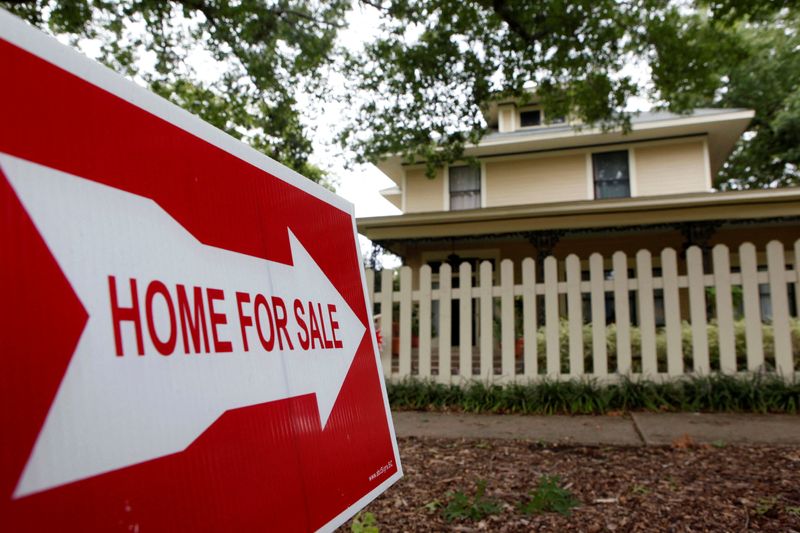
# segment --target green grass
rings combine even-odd
[[[696,412],[797,413],[800,402],[800,383],[790,383],[770,374],[758,374],[742,377],[713,374],[705,377],[689,377],[664,382],[624,379],[615,384],[601,385],[591,380],[553,381],[546,380],[527,384],[489,385],[476,381],[458,385],[446,385],[415,379],[387,383],[387,391],[393,409],[445,411],[450,410],[478,413],[563,414],[603,414],[613,411],[645,410],[649,411]]]

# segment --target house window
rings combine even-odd
[[[449,186],[450,210],[462,210],[467,209],[480,208],[481,204],[481,171],[479,167],[471,166],[455,166],[449,168]]]
[[[537,126],[541,125],[541,120],[542,118],[540,110],[529,110],[520,112],[520,127],[528,127]]]
[[[613,152],[605,152],[592,154],[595,194],[595,198],[599,199],[606,198],[619,198],[630,197],[630,183],[629,176],[628,155],[628,151],[615,151]]]

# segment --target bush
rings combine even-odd
[[[787,413],[796,413],[800,402],[800,383],[787,382],[774,375],[758,374],[739,377],[713,374],[708,376],[683,378],[662,382],[624,378],[617,383],[602,385],[590,379],[563,381],[542,380],[525,384],[493,385],[475,381],[461,385],[447,385],[410,378],[402,381],[386,383],[391,408],[417,410],[458,410],[468,412],[539,414],[602,414],[612,411],[640,410],[659,411]]]
[[[745,320],[734,321],[734,338],[737,366],[738,370],[747,370]],[[712,319],[706,327],[711,370],[720,370],[719,331],[716,321]],[[690,372],[694,369],[694,363],[691,324],[684,321],[681,325],[682,352],[685,371]],[[772,324],[762,324],[762,332],[765,362],[762,370],[771,371],[775,369],[774,339]],[[559,324],[559,348],[561,368],[562,373],[569,373],[569,329],[567,320],[562,319]],[[606,326],[606,346],[609,364],[609,372],[617,372],[617,325],[613,323]],[[639,327],[630,326],[632,366],[631,371],[638,374],[642,371],[641,331]],[[667,370],[667,348],[666,327],[657,327],[655,340],[658,369],[663,372]],[[593,370],[593,344],[591,323],[583,326],[583,341],[584,367],[587,372]],[[800,371],[800,319],[793,317],[790,321],[790,329],[792,340],[793,359],[795,363],[795,370]],[[537,353],[539,358],[538,365],[541,369],[545,368],[546,338],[545,328],[541,327],[536,331]]]

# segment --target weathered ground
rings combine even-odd
[[[598,447],[550,446],[530,441],[423,438],[399,438],[405,477],[364,510],[375,515],[380,531],[588,531],[768,531],[783,532],[800,531],[800,447],[731,446],[717,441],[716,446],[696,445],[687,437],[665,447]],[[524,515],[518,506],[543,475],[557,475],[581,503],[569,517],[554,513]],[[501,504],[501,513],[476,520],[445,521],[441,510],[455,490],[474,495],[477,480],[486,480],[486,497]]]

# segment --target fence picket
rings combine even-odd
[[[575,254],[570,254],[566,259],[567,305],[569,336],[569,375],[578,377],[584,373],[583,337],[582,333],[583,321],[581,289],[581,271],[580,260]]]
[[[501,348],[501,373],[504,378],[512,381],[516,374],[515,361],[515,320],[514,297],[513,291],[514,283],[514,277],[513,264],[511,260],[506,259],[501,262]]]
[[[767,257],[771,304],[772,308],[772,319],[774,340],[775,362],[776,370],[781,376],[788,377],[794,375],[794,368],[792,357],[788,305],[788,294],[786,280],[784,251],[783,244],[777,241],[770,241],[767,246]]]
[[[692,336],[693,356],[693,371],[698,374],[708,374],[710,370],[707,333],[707,322],[703,262],[702,252],[698,246],[690,246],[687,251],[687,270],[690,305],[690,316]]]
[[[375,292],[374,288],[375,282],[375,272],[372,268],[365,269],[365,278],[367,287],[368,299],[371,306],[374,301],[375,303]],[[370,313],[374,312],[374,308],[370,306]]]
[[[380,327],[383,343],[381,353],[381,359],[385,376],[392,376],[392,370],[393,312],[393,270],[385,269],[381,271],[381,303],[380,308],[381,312]]]
[[[431,374],[431,331],[432,327],[431,312],[431,283],[432,273],[430,265],[423,265],[420,270],[420,289],[418,321],[419,339],[419,353],[418,357],[419,367],[418,371],[421,378],[429,378]]]
[[[522,288],[523,310],[523,357],[524,373],[525,377],[530,378],[538,375],[537,354],[537,342],[536,289],[535,285],[536,277],[536,262],[531,258],[525,258],[522,263]]]
[[[493,277],[493,273],[492,264],[488,261],[483,261],[480,265],[479,273],[480,301],[480,375],[485,380],[490,379],[494,372],[493,357],[493,345],[494,341],[493,328],[493,313],[494,309],[492,293]]]
[[[411,374],[412,363],[411,358],[412,310],[412,273],[411,268],[403,265],[400,269],[400,328],[399,335],[400,339],[399,346],[399,374],[402,376],[407,376]]]
[[[642,372],[644,376],[652,378],[658,373],[657,362],[654,305],[654,296],[651,253],[644,249],[636,253],[636,268],[638,283],[638,289],[639,323],[641,339]]]
[[[700,375],[711,373],[707,301],[709,291],[715,293],[715,328],[718,333],[719,363],[713,367],[726,375],[765,369],[764,320],[771,321],[776,372],[788,379],[796,377],[792,333],[790,290],[800,288],[800,238],[787,253],[783,243],[771,241],[766,250],[767,261],[760,268],[755,245],[743,242],[733,255],[725,245],[716,246],[710,254],[711,268],[704,268],[704,252],[695,245],[686,250],[686,275],[679,274],[678,253],[669,247],[660,251],[661,277],[654,276],[652,252],[640,249],[633,262],[636,275],[631,279],[627,255],[617,251],[612,258],[613,276],[607,279],[607,259],[596,253],[588,257],[589,281],[583,280],[581,259],[572,254],[561,263],[553,256],[543,259],[543,282],[537,283],[537,262],[527,257],[520,265],[521,277],[517,282],[514,263],[508,259],[501,260],[496,277],[494,264],[484,260],[475,273],[471,262],[462,263],[456,274],[448,263],[442,263],[436,276],[429,265],[420,267],[418,290],[413,270],[406,265],[397,271],[365,269],[365,284],[382,333],[381,364],[387,378],[417,375],[424,379],[432,377],[444,384],[452,383],[455,374],[461,382],[477,377],[499,383],[512,382],[522,375],[529,379],[548,378],[591,376],[603,379],[610,374],[630,375],[634,369],[632,355],[641,349],[641,368],[637,359],[635,368],[643,377],[680,376],[688,372],[690,349],[693,373]],[[663,291],[664,333],[666,340],[666,363],[658,358],[657,343],[662,331],[656,327],[658,289]],[[744,339],[739,339],[733,300],[735,285],[743,287]],[[681,320],[687,304],[692,336],[691,349],[683,344]],[[591,351],[584,343],[584,320],[591,309]],[[637,328],[633,327],[631,291],[636,291]],[[613,317],[607,306],[608,292],[614,291]],[[609,339],[608,317],[616,330],[616,338]],[[631,346],[634,333],[641,338],[641,346]],[[615,341],[617,354],[608,353],[608,343]],[[769,300],[759,289],[769,284]],[[544,312],[542,330],[536,316]],[[544,345],[539,345],[536,338],[543,333]],[[688,291],[688,302],[683,302],[683,289]],[[592,352],[589,365],[583,353]],[[740,269],[733,273],[731,263]],[[543,296],[544,310],[538,304]]]
[[[593,372],[597,377],[605,377],[608,373],[607,351],[606,340],[606,319],[604,279],[605,279],[603,258],[599,253],[595,253],[590,256],[589,262],[590,266],[591,322],[592,334]]]
[[[452,342],[451,331],[452,309],[452,267],[446,263],[442,263],[439,269],[439,319],[438,338],[439,342],[438,351],[438,381],[441,383],[450,383],[452,371]]]
[[[667,351],[667,373],[671,376],[678,376],[684,373],[683,362],[681,328],[680,305],[678,283],[677,254],[675,250],[671,248],[665,248],[661,253],[661,260],[663,283],[664,305]]]
[[[731,288],[729,251],[726,245],[719,244],[712,249],[712,259],[715,290],[715,302],[718,331],[718,337],[720,360],[720,370],[724,373],[732,373],[737,371],[733,317],[733,308]]]
[[[794,254],[793,258],[795,278],[794,292],[795,296],[795,309],[798,317],[800,317],[800,238],[794,242]]]
[[[742,280],[744,310],[747,369],[755,372],[760,369],[764,362],[762,323],[760,308],[760,299],[757,275],[756,248],[752,243],[743,243],[739,249],[739,257]]]
[[[557,262],[554,256],[549,256],[544,261],[545,305],[545,326],[546,348],[546,372],[549,377],[557,377],[561,374],[560,357],[559,332],[558,287]]]
[[[627,257],[624,252],[618,251],[612,255],[614,290],[614,303],[616,327],[617,367],[617,372],[622,375],[627,375],[631,373],[631,360],[630,311],[628,281],[628,272]]]
[[[470,263],[464,262],[459,267],[459,373],[462,378],[469,379],[472,377],[472,296],[472,269]]]

